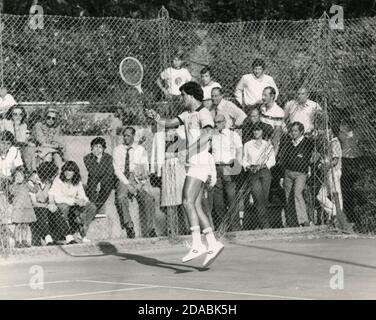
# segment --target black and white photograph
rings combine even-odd
[[[376,0],[0,0],[0,300],[122,300],[129,319],[204,318],[239,319],[249,309],[243,301],[376,300]]]

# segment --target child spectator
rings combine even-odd
[[[82,242],[86,243],[91,241],[85,237],[86,236],[89,226],[96,214],[96,206],[90,202],[86,195],[81,181],[81,177],[78,166],[74,161],[67,161],[62,167],[60,176],[55,179],[49,192],[49,210],[54,213],[59,209],[64,217],[65,224],[66,244],[78,243],[73,236],[76,232],[77,238],[82,237]]]
[[[14,234],[16,243],[15,244],[15,248],[21,248],[30,247],[28,240],[29,224],[35,222],[36,218],[29,193],[33,190],[27,182],[25,175],[26,173],[24,167],[20,166],[15,169],[12,176],[13,178],[13,184],[10,188],[9,193],[10,198],[12,198],[12,213],[11,220],[15,225],[15,229]]]

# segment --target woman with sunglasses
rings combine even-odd
[[[36,141],[37,147],[35,151],[36,157],[43,161],[54,161],[56,165],[60,171],[63,161],[63,156],[64,146],[60,141],[60,131],[61,131],[58,111],[53,108],[48,108],[43,120],[36,123],[33,129],[33,136]],[[36,162],[33,166],[35,171]]]

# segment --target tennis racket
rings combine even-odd
[[[133,57],[125,57],[121,62],[119,68],[119,72],[121,77],[125,83],[136,88],[141,95],[143,93],[141,85],[143,78],[144,72],[143,67],[139,60]]]

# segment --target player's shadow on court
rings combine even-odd
[[[171,263],[165,262],[157,259],[135,254],[125,253],[120,253],[115,246],[110,243],[106,242],[99,242],[98,247],[104,255],[111,255],[123,258],[122,260],[132,260],[144,265],[161,268],[169,269],[175,271],[175,273],[186,273],[194,271],[192,270],[187,270],[186,268],[194,269],[200,271],[205,271],[209,268],[204,268],[186,265]]]

